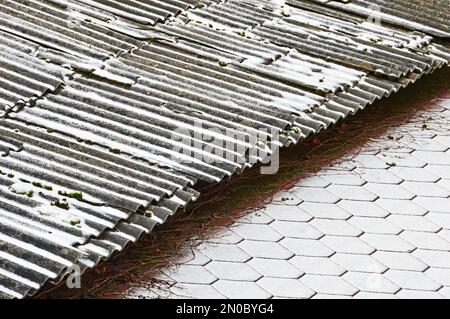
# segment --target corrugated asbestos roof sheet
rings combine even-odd
[[[195,188],[198,181],[218,182],[262,160],[270,154],[269,146],[288,145],[319,131],[414,82],[422,76],[447,64],[450,59],[450,50],[434,42],[430,35],[369,24],[357,16],[310,1],[291,1],[284,7],[269,6],[267,1],[250,0],[246,1],[76,1],[0,0],[0,67],[3,75],[0,80],[0,199],[0,297],[21,298],[35,293],[48,281],[59,282],[75,264],[85,271],[150,231],[199,195]],[[265,132],[266,144],[256,137],[262,128]],[[191,151],[187,154],[176,151],[176,147]],[[211,135],[210,139],[202,138],[200,134]],[[280,140],[275,139],[275,132],[280,133]],[[239,136],[228,132],[240,131]],[[228,142],[219,145],[216,140]]]
[[[370,17],[373,19],[379,19],[384,22],[414,30],[422,31],[440,37],[450,38],[450,10],[448,0],[388,0],[314,0],[315,2],[322,3],[330,7],[338,9],[366,17]],[[293,3],[302,1],[291,0]]]
[[[2,33],[0,39],[0,69],[2,75],[0,79],[0,117],[8,110],[22,103],[22,104],[40,96],[49,91],[54,91],[62,84],[66,71],[63,67],[49,65],[42,60],[29,54],[35,50],[37,46],[29,42],[6,33]]]

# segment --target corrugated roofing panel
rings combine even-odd
[[[440,37],[450,38],[450,6],[448,0],[429,0],[425,1],[421,0],[352,0],[348,1],[336,0],[312,0],[319,3],[323,3],[333,8],[337,8],[358,15],[368,17],[409,29],[421,31]],[[302,1],[288,0],[289,3],[294,5]]]
[[[0,31],[0,70],[1,74],[0,81],[0,117],[4,116],[5,112],[19,104],[23,105],[41,96],[50,91],[55,91],[64,81],[64,77],[68,72],[60,67],[51,65],[33,55],[37,45],[7,33]]]
[[[197,181],[216,182],[250,166],[267,155],[268,145],[254,138],[261,128],[272,144],[285,145],[317,132],[413,82],[450,61],[449,49],[432,43],[432,38],[422,34],[405,32],[368,24],[350,15],[329,8],[322,15],[313,2],[302,2],[295,6],[269,10],[266,2],[258,0],[196,3],[196,9],[189,10],[177,17],[167,18],[172,9],[190,6],[193,2],[175,1],[166,4],[156,1],[49,1],[28,0],[17,2],[2,0],[0,4],[8,10],[0,16],[0,35],[22,55],[31,47],[34,54],[23,58],[45,65],[43,73],[64,67],[72,71],[58,90],[51,94],[40,93],[32,104],[15,110],[0,122],[0,271],[0,296],[23,297],[34,292],[48,280],[59,281],[71,265],[80,265],[83,271],[120,250],[198,196],[191,188]],[[212,134],[217,140],[231,142],[220,145],[195,133]],[[167,19],[165,23],[152,26],[154,19]],[[12,36],[22,39],[13,45],[8,39]],[[239,131],[243,137],[228,134],[230,130]],[[281,134],[279,143],[273,139],[275,131]],[[261,155],[248,151],[256,149],[267,151]],[[181,155],[179,149],[191,151]]]
[[[66,7],[54,6],[52,2],[35,0],[18,1],[0,0],[0,30],[33,42],[43,47],[43,51],[49,50],[71,56],[75,59],[82,59],[86,64],[91,63],[93,68],[112,55],[116,56],[138,46],[138,41],[132,38],[110,30],[98,24],[91,22],[87,17],[71,14]]]

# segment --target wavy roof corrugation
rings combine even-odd
[[[36,49],[37,45],[30,42],[0,31],[0,71],[2,76],[0,78],[0,118],[10,109],[19,104],[24,104],[50,91],[55,91],[64,81],[64,77],[68,72],[62,67],[49,65],[32,54]]]
[[[432,38],[424,34],[412,33],[371,25],[334,9],[320,15],[309,1],[283,10],[266,10],[262,1],[196,2],[197,7],[154,26],[138,19],[130,20],[129,12],[120,14],[110,1],[46,1],[28,0],[15,4],[29,9],[17,10],[12,7],[0,24],[5,38],[16,38],[34,48],[31,52],[23,45],[23,57],[57,70],[66,70],[57,90],[41,92],[29,105],[17,105],[0,124],[0,245],[0,290],[2,296],[22,297],[34,293],[49,280],[57,283],[75,263],[84,271],[134,241],[199,195],[191,187],[199,181],[218,182],[264,158],[248,150],[267,150],[253,137],[263,127],[269,139],[273,139],[271,128],[282,135],[278,145],[287,145],[329,126],[445,65],[450,59],[449,49],[432,43]],[[200,120],[205,133],[214,130],[215,137],[232,143],[218,146],[195,135]],[[181,139],[192,153],[181,160],[172,147]],[[84,8],[71,18],[71,27],[61,24],[75,8]],[[231,130],[241,130],[246,137],[242,140],[227,134]],[[22,28],[4,29],[12,23],[20,23]],[[39,19],[39,11],[49,19],[44,22]],[[59,41],[66,37],[75,41]]]
[[[450,8],[447,0],[429,0],[425,1],[421,0],[352,0],[348,1],[336,0],[312,0],[324,4],[330,7],[367,17],[410,29],[424,32],[441,37],[450,38]],[[294,4],[301,2],[297,0],[288,0],[288,3]]]
[[[79,3],[84,6],[96,8],[104,12],[111,14],[115,17],[119,17],[139,24],[148,25],[154,25],[155,23],[163,21],[169,17],[178,14],[184,10],[197,7],[200,5],[208,5],[218,1],[210,0],[143,0],[139,1],[133,0],[120,1],[120,2],[109,0],[74,0],[71,4]],[[60,3],[66,1],[57,1]]]

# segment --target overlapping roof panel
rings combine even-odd
[[[0,83],[0,118],[12,108],[20,104],[23,105],[41,96],[47,92],[54,92],[64,81],[64,77],[68,72],[61,67],[49,65],[34,55],[37,46],[33,43],[0,31],[0,70],[1,74]]]
[[[17,99],[8,100],[9,110],[0,123],[0,288],[1,296],[22,297],[34,293],[48,280],[59,281],[71,266],[79,265],[83,271],[120,250],[198,196],[194,188],[197,182],[218,182],[262,160],[270,154],[269,147],[287,145],[322,129],[415,81],[423,75],[442,67],[450,61],[450,51],[425,34],[407,32],[369,24],[347,13],[329,8],[322,15],[314,2],[303,1],[287,6],[268,9],[266,1],[144,1],[43,1],[31,0],[14,2],[0,1],[5,8],[0,17],[0,43],[19,52],[8,61],[25,61],[41,72],[38,78],[27,69],[12,69],[18,76],[1,78],[16,86],[1,85],[0,90],[30,83],[36,84],[36,90],[19,98],[30,103],[17,103]],[[20,76],[29,82],[18,82]],[[27,91],[35,88],[26,84]],[[266,138],[263,143],[258,134]]]
[[[341,0],[313,0],[313,1],[348,12],[373,19],[414,30],[422,31],[440,37],[450,38],[450,8],[447,0],[429,0],[425,1],[421,0],[349,0],[345,1]],[[287,0],[292,3],[301,2],[297,0]]]
[[[163,21],[170,16],[174,16],[187,9],[194,8],[200,5],[208,5],[218,1],[210,0],[150,0],[138,1],[132,0],[119,2],[110,0],[75,0],[70,2],[73,6],[78,3],[82,6],[95,8],[112,15],[115,19],[120,18],[128,20],[138,24],[147,25],[152,25],[158,22]],[[54,1],[59,3],[63,3],[66,1]]]

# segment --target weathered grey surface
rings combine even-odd
[[[301,181],[291,190],[280,193],[271,204],[261,211],[257,211],[239,221],[229,230],[214,236],[201,244],[184,258],[188,261],[177,267],[161,270],[166,276],[160,277],[173,285],[170,289],[155,287],[150,291],[143,288],[129,291],[129,297],[212,298],[450,298],[450,100],[439,100],[442,106],[417,114],[417,118],[425,119],[429,129],[424,130],[419,121],[391,129],[384,135],[364,147],[357,153],[338,161],[344,169],[333,166],[325,167],[318,173]],[[392,136],[400,139],[393,142]]]
[[[413,0],[409,1],[399,0],[352,0],[348,1],[338,0],[312,0],[316,2],[324,4],[333,8],[336,8],[365,17],[370,17],[373,21],[377,20],[397,26],[425,32],[441,37],[450,38],[450,10],[447,0]],[[294,0],[287,0],[292,3],[301,2]]]
[[[91,1],[18,1],[0,0],[0,46],[5,48],[0,56],[0,68],[5,75],[0,80],[0,171],[0,232],[1,256],[0,291],[13,297],[22,297],[35,292],[48,280],[59,281],[71,266],[80,265],[83,271],[120,250],[198,196],[192,188],[198,181],[218,182],[250,166],[248,162],[239,162],[249,150],[266,148],[250,138],[260,129],[273,130],[281,134],[280,146],[288,145],[321,130],[416,81],[421,77],[446,65],[450,59],[450,51],[443,46],[435,44],[430,36],[371,25],[358,18],[333,9],[336,15],[318,13],[301,5],[267,10],[264,1],[210,1],[132,2],[135,6],[120,6],[117,2]],[[205,130],[213,129],[219,137],[244,146],[240,152],[192,136],[200,119]],[[189,139],[192,153],[181,161],[174,161],[174,131],[177,138]],[[242,141],[226,135],[227,130],[244,130],[248,140]],[[215,155],[204,151],[211,147],[220,149],[224,155]]]

